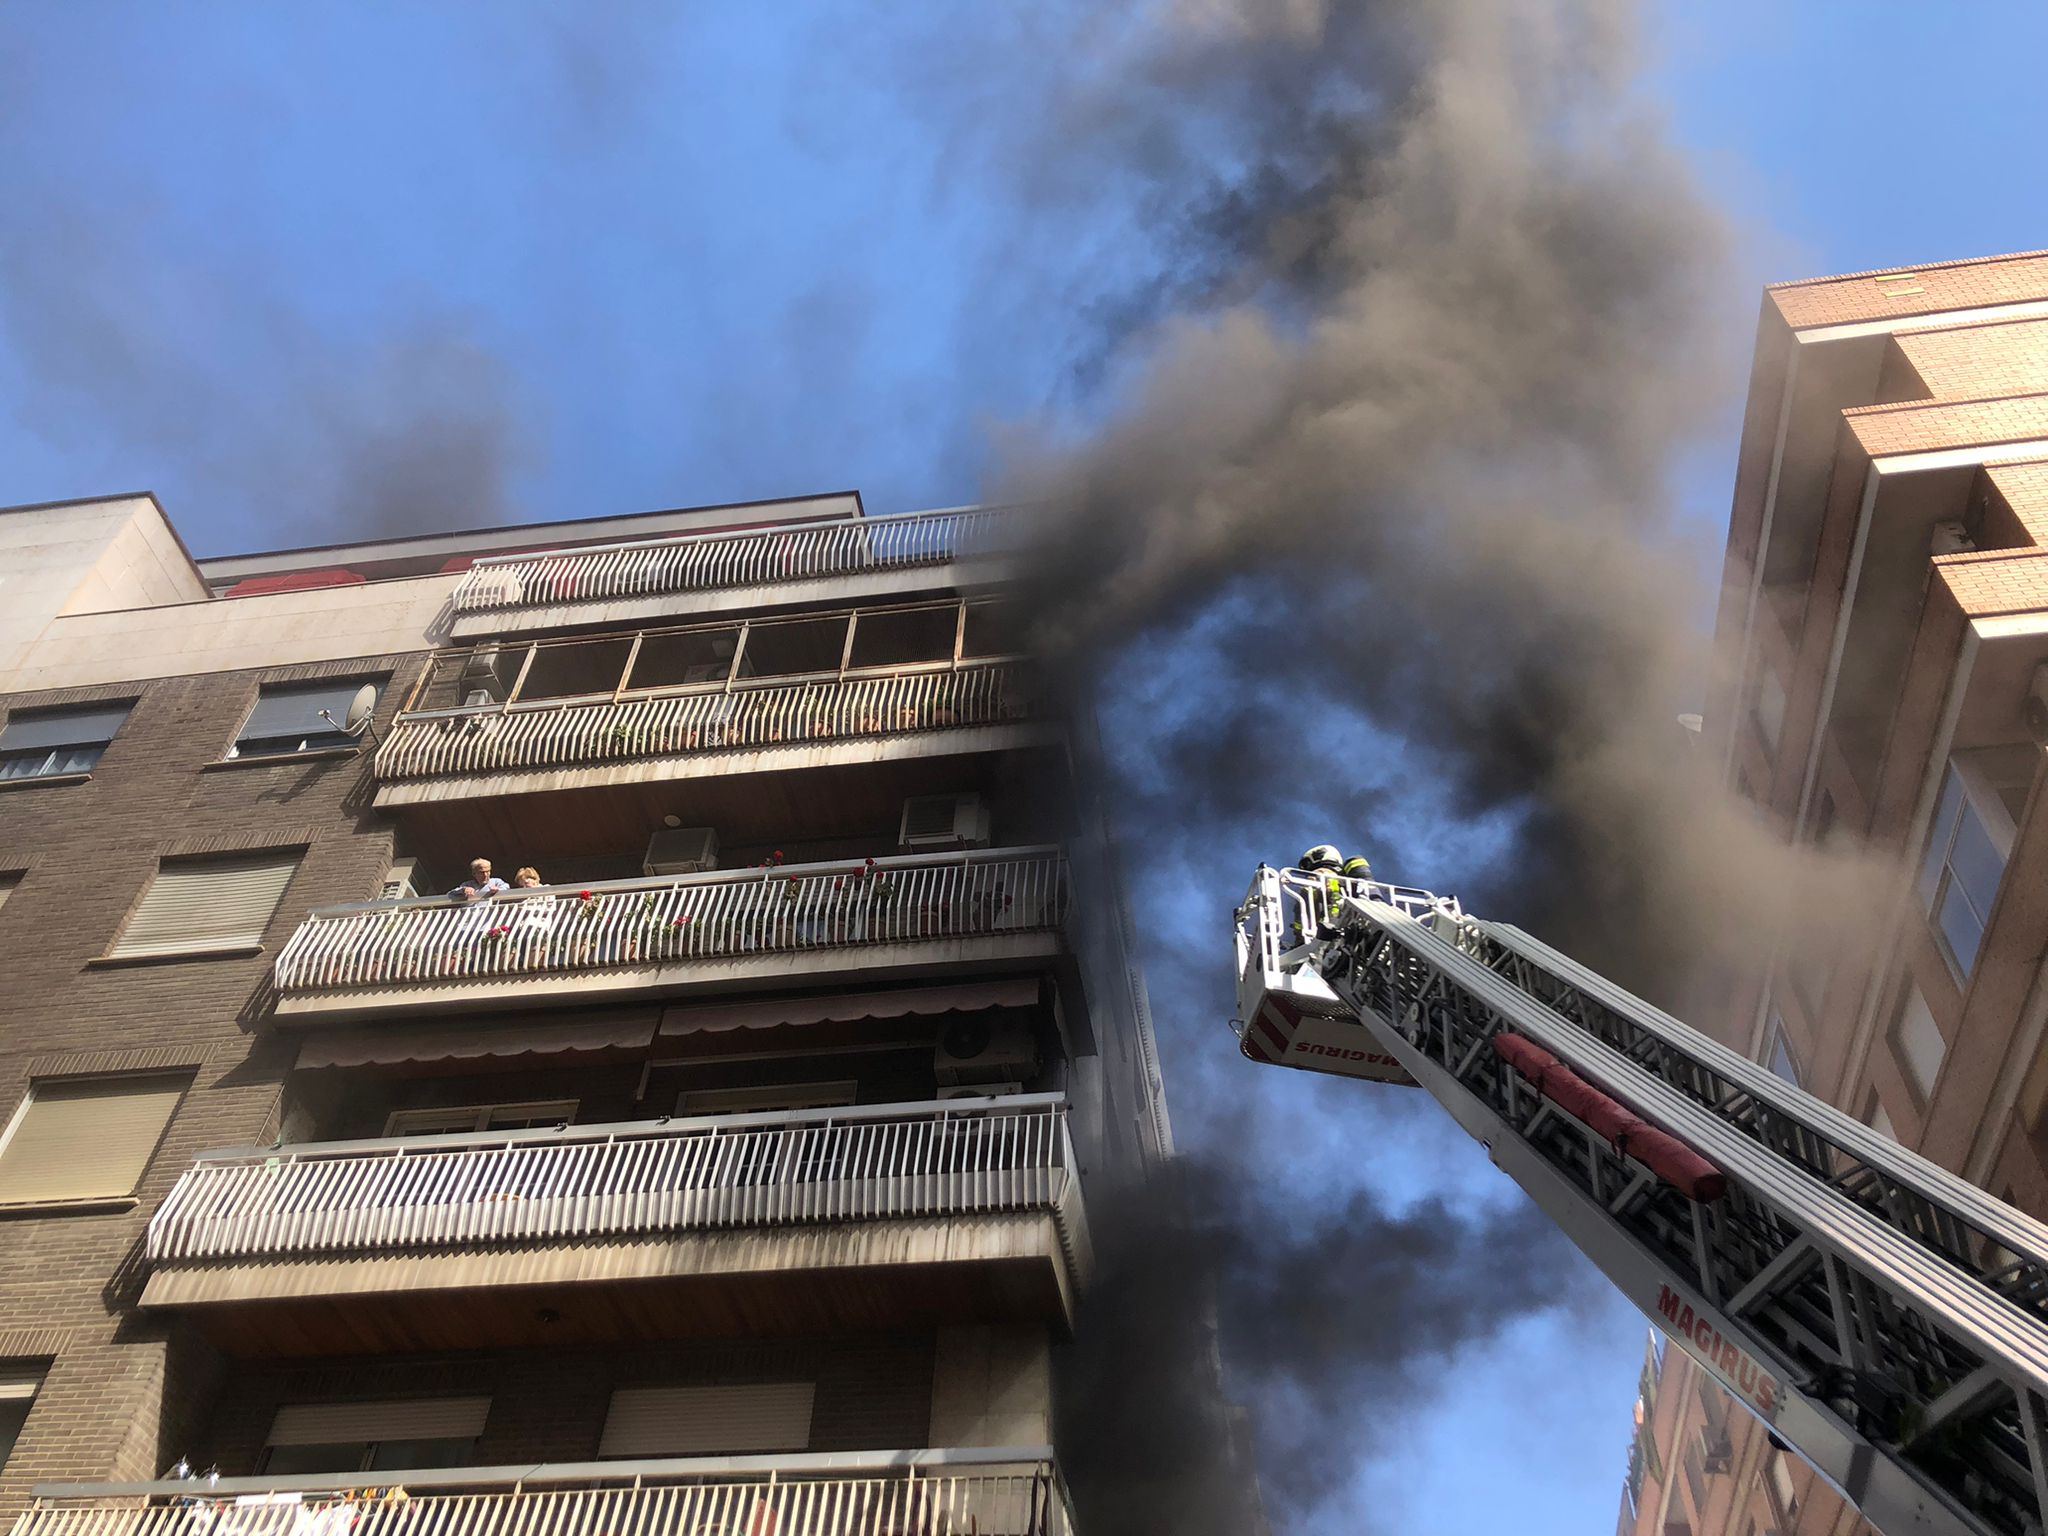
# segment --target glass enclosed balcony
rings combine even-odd
[[[938,585],[955,586],[974,577],[978,568],[1016,552],[1029,532],[1029,516],[1001,509],[972,508],[700,534],[561,551],[485,557],[467,571],[452,593],[453,631],[457,638],[581,622],[628,622],[677,614],[684,605],[699,613],[727,595],[738,603],[803,600],[806,586],[845,600]]]
[[[513,645],[483,645],[438,653],[424,671],[375,754],[376,803],[388,806],[619,783],[659,781],[1028,746],[1055,739],[1048,699],[1017,652],[1008,611],[996,602],[946,602],[739,623],[712,624]]]

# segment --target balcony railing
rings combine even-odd
[[[845,1453],[828,1458],[750,1456],[725,1458],[407,1471],[402,1476],[405,1498],[365,1489],[366,1474],[267,1479],[44,1486],[13,1528],[13,1536],[536,1536],[893,1536],[1071,1536],[1074,1525],[1064,1488],[1044,1446],[1002,1450]]]
[[[1024,522],[1016,513],[989,509],[965,509],[680,537],[550,553],[483,557],[465,575],[451,598],[455,612],[464,613],[686,593],[941,564],[1019,549]]]
[[[1045,700],[1015,663],[973,660],[956,666],[796,682],[746,681],[727,689],[698,687],[636,697],[537,702],[402,713],[375,755],[376,775],[382,783],[516,771],[538,771],[625,761],[859,739],[1011,722],[1043,714]]]
[[[1053,1212],[1077,1278],[1087,1262],[1075,1167],[1062,1095],[1016,1095],[1000,1104],[897,1105],[771,1113],[523,1132],[407,1138],[202,1156],[180,1179],[147,1228],[147,1254],[154,1263],[233,1259],[251,1261],[374,1252],[463,1249],[516,1243],[621,1240],[679,1232],[1040,1210]]]
[[[436,899],[318,909],[301,924],[277,958],[274,981],[282,998],[329,991],[676,966],[781,953],[1054,931],[1064,922],[1069,894],[1065,859],[1054,846],[743,870],[519,891],[467,906]]]

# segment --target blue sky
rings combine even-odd
[[[200,555],[328,541],[366,524],[410,532],[458,521],[570,517],[858,487],[876,512],[973,500],[994,430],[1019,416],[1087,408],[1073,370],[1094,329],[1088,305],[1128,263],[1134,231],[1113,221],[1024,224],[973,123],[1031,111],[1028,68],[977,51],[971,7],[872,12],[824,0],[770,6],[305,4],[9,4],[0,15],[0,505],[153,488]],[[2048,15],[2038,4],[1722,3],[1649,9],[1652,57],[1639,91],[1662,113],[1742,236],[1727,291],[1706,296],[1746,350],[1763,281],[2048,245],[2048,98],[2037,88]],[[1614,1511],[1641,1326],[1587,1274],[1575,1306],[1431,1368],[1439,1389],[1416,1422],[1388,1427],[1361,1464],[1355,1494],[1385,1530],[1604,1531]],[[1481,1207],[1510,1197],[1479,1153],[1413,1099],[1290,1075],[1229,1076],[1220,918],[1252,864],[1327,834],[1274,815],[1141,893],[1162,934],[1149,959],[1183,1093],[1182,1136],[1200,1144],[1205,1093],[1251,1103],[1290,1128],[1289,1160],[1336,1190],[1369,1186],[1397,1205],[1434,1193]],[[1404,880],[1449,886],[1499,852],[1502,828],[1453,826],[1396,774]],[[1709,551],[1726,516],[1739,385],[1677,473],[1682,502]],[[1175,708],[1171,658],[1127,674],[1130,767],[1144,772],[1143,726]]]

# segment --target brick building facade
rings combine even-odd
[[[1722,662],[1702,744],[1787,841],[1867,848],[1894,860],[1897,884],[1886,921],[1828,953],[1779,952],[1717,1014],[1692,1021],[1799,1084],[2037,1217],[2048,1216],[2048,1055],[2042,1047],[2048,1016],[2048,816],[2039,810],[2044,714],[2030,719],[2030,698],[2048,698],[2048,255],[2035,254],[1780,285],[1765,295],[1738,464],[1716,640]],[[1619,1529],[1645,1536],[1735,1536],[1856,1531],[1866,1523],[1675,1352],[1648,1364]]]
[[[1016,538],[995,513],[868,519],[853,495],[194,562],[149,496],[0,511],[0,951],[0,1514],[49,1524],[170,1521],[212,1496],[293,1526],[369,1519],[364,1487],[460,1501],[510,1523],[626,1487],[764,1528],[829,1499],[850,1532],[941,1509],[986,1531],[1066,1531],[1054,1408],[1059,1362],[1089,1273],[1086,1185],[1141,1177],[1170,1147],[1149,1026],[1101,817],[1087,787],[1088,733],[1011,650],[1002,595]],[[475,854],[546,876],[531,896],[447,902]]]

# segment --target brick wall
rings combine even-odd
[[[1773,286],[1767,299],[1793,328],[1864,322],[1896,315],[1914,315],[2048,299],[2048,253],[2035,252],[1880,272],[1869,272]]]
[[[312,906],[373,896],[392,852],[389,826],[367,809],[368,755],[272,766],[208,767],[223,756],[262,682],[391,672],[382,717],[409,681],[417,658],[389,657],[377,661],[168,679],[141,684],[0,697],[0,709],[132,697],[133,710],[88,781],[0,790],[0,870],[22,873],[0,916],[8,984],[0,994],[0,1125],[12,1117],[37,1077],[144,1069],[190,1073],[191,1086],[142,1178],[133,1207],[88,1212],[0,1211],[0,1358],[49,1358],[49,1374],[0,1481],[0,1518],[38,1481],[152,1477],[173,1456],[194,1403],[210,1398],[211,1352],[172,1323],[134,1317],[138,1253],[147,1217],[196,1151],[268,1138],[295,1045],[272,1034],[264,1018],[267,967],[293,928]],[[305,850],[257,955],[96,967],[148,884],[162,856],[273,847]]]
[[[1905,334],[1896,338],[1895,346],[1906,357],[1928,396],[1938,400],[1976,400],[2048,392],[2048,318]]]

